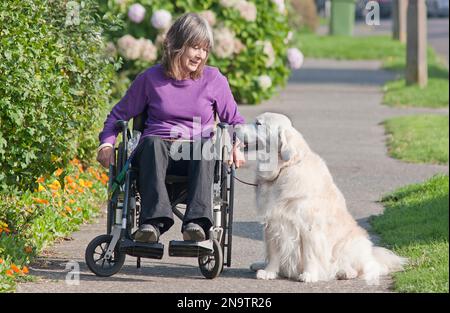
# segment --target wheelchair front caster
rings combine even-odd
[[[113,275],[117,273],[122,267],[125,261],[126,255],[125,253],[120,252],[117,244],[116,246],[111,259],[104,259],[108,246],[112,239],[112,235],[105,234],[96,237],[90,242],[86,249],[85,254],[85,260],[88,267],[92,272],[98,276],[103,277],[108,277]]]
[[[214,251],[212,255],[203,256],[198,258],[199,267],[201,272],[205,278],[209,279],[213,279],[220,275],[223,269],[224,262],[223,253],[222,247],[216,239],[213,239],[213,247]]]

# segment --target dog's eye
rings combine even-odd
[[[256,120],[255,125],[262,125],[262,123],[258,121],[257,122]]]

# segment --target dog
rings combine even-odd
[[[289,118],[281,114],[267,112],[257,116],[254,124],[247,124],[236,126],[235,130],[237,138],[246,145],[266,150],[269,140],[275,150],[274,156],[277,162],[270,168],[262,169],[261,160],[257,159],[256,184],[256,195],[257,209],[264,218],[264,236],[266,255],[266,261],[252,264],[251,269],[255,271],[257,279],[269,280],[281,277],[306,282],[328,281],[335,279],[352,279],[361,277],[371,284],[377,283],[380,275],[402,270],[407,260],[382,247],[375,247],[370,240],[367,232],[359,226],[348,211],[344,197],[336,185],[324,161],[312,151],[303,137],[293,126]]]

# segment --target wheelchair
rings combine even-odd
[[[137,183],[138,169],[132,166],[130,156],[132,151],[131,142],[138,143],[146,117],[145,113],[133,119],[133,130],[131,135],[127,121],[117,121],[116,126],[120,131],[122,139],[118,146],[114,148],[114,162],[110,165],[109,170],[107,213],[107,233],[96,237],[88,244],[85,253],[85,260],[88,267],[95,275],[102,277],[109,277],[120,271],[125,261],[126,255],[137,257],[137,268],[141,268],[141,258],[162,259],[164,252],[164,245],[160,243],[146,243],[134,241],[133,236],[139,226],[139,218],[141,207]],[[217,152],[214,165],[214,176],[212,190],[212,226],[209,231],[208,239],[200,242],[174,240],[170,241],[168,251],[170,257],[190,257],[197,258],[199,267],[203,276],[208,279],[214,279],[220,275],[225,266],[231,267],[233,211],[235,166],[225,163],[225,156],[234,140],[229,136],[228,129],[229,125],[225,123],[217,123],[213,137],[214,147]],[[182,220],[184,216],[182,211],[186,204],[188,185],[186,176],[166,175],[166,186],[174,215]]]

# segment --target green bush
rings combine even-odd
[[[91,158],[97,144],[98,122],[108,108],[109,91],[111,80],[114,75],[114,59],[104,57],[105,45],[101,36],[103,29],[112,23],[113,19],[102,19],[99,14],[98,5],[94,0],[85,0],[81,2],[53,0],[9,0],[0,2],[0,96],[0,187],[0,191],[17,189],[24,190],[36,187],[36,178],[63,167],[76,155],[83,160]]]
[[[124,58],[124,65],[121,71],[132,81],[139,72],[159,61],[162,55],[161,44],[165,33],[175,19],[182,14],[188,12],[198,12],[208,20],[213,29],[215,41],[215,48],[209,56],[208,64],[219,68],[227,77],[236,100],[241,103],[257,103],[272,96],[278,87],[285,85],[290,71],[287,56],[287,38],[289,30],[286,11],[283,0],[192,0],[188,1],[174,0],[132,0],[99,0],[105,13],[119,15],[125,26],[119,31],[109,31],[108,36],[110,41],[109,45],[111,53],[117,53]],[[137,14],[129,16],[129,12],[133,10],[133,6]],[[155,17],[162,12],[161,16]]]

